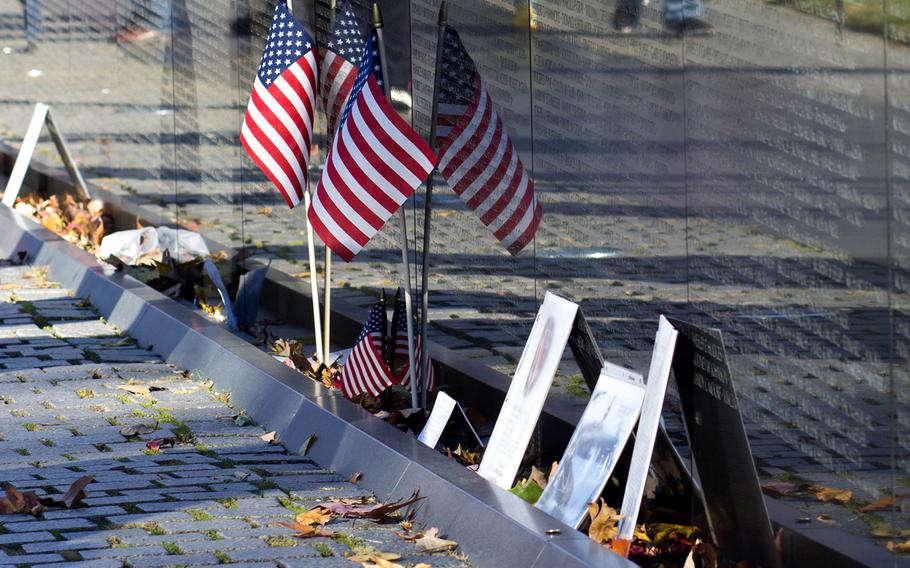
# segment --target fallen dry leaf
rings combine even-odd
[[[548,479],[543,472],[544,471],[539,470],[536,466],[532,466],[532,470],[528,479],[535,482],[539,485],[541,489],[545,489],[548,483]]]
[[[825,502],[834,501],[840,503],[847,503],[851,500],[853,495],[852,491],[840,489],[819,485],[812,485],[809,489],[817,498],[820,501]]]
[[[871,533],[873,537],[880,538],[892,538],[896,537],[903,538],[910,538],[910,528],[906,528],[898,529],[886,523],[874,527]]]
[[[836,526],[837,523],[835,519],[829,515],[825,514],[821,514],[817,516],[816,520],[824,524],[831,526]]]
[[[74,481],[63,496],[62,501],[63,504],[68,510],[78,505],[87,496],[87,492],[85,490],[86,486],[94,481],[94,477],[90,475],[83,476]]]
[[[623,518],[616,510],[605,504],[602,498],[596,502],[588,503],[588,512],[591,518],[591,522],[588,533],[590,538],[596,542],[601,543],[609,543],[616,537],[617,533],[616,527],[619,520]]]
[[[859,511],[865,513],[879,511],[890,509],[894,505],[910,497],[910,494],[903,494],[892,496],[888,495],[884,496],[869,504],[861,508]]]
[[[158,428],[144,424],[127,425],[120,429],[120,434],[128,438],[135,436],[142,435],[154,432]]]
[[[400,555],[393,553],[383,552],[370,547],[363,547],[356,553],[345,557],[350,561],[363,563],[370,562],[376,562],[380,560],[385,561],[392,561],[400,559]]]
[[[294,536],[298,538],[327,537],[333,537],[336,533],[318,528],[314,526],[295,523],[293,524],[279,521],[274,523],[276,525],[283,526],[295,531]]]
[[[380,503],[375,504],[351,503],[342,500],[330,501],[321,506],[342,517],[353,518],[367,518],[379,521],[385,520],[393,513],[420,500],[419,492],[415,492],[409,499],[384,504]]]
[[[359,471],[357,472],[356,472],[351,476],[349,481],[354,484],[358,483],[362,477],[363,473]]]
[[[384,559],[380,557],[374,557],[370,561],[362,562],[362,568],[405,568],[401,565]]]
[[[174,448],[176,444],[175,439],[170,437],[165,438],[157,439],[146,442],[146,446],[147,448],[154,451],[159,451],[163,448],[168,447]]]
[[[414,566],[414,568],[431,568],[433,567],[429,564],[425,563],[419,563]]]
[[[794,495],[801,491],[801,487],[794,483],[779,481],[767,482],[761,484],[762,493],[772,497],[786,497]]]
[[[276,431],[272,431],[260,436],[261,440],[271,445],[278,443],[277,442],[277,435]]]
[[[296,516],[295,521],[297,524],[308,525],[325,525],[331,518],[331,512],[321,506],[316,506],[305,512],[300,513]]]
[[[459,544],[455,541],[443,539],[439,535],[439,529],[435,527],[426,530],[423,536],[415,540],[415,543],[422,552],[427,553],[433,553],[454,550]]]
[[[126,384],[124,385],[118,385],[117,388],[138,395],[147,395],[151,392],[166,390],[164,387],[141,384]]]
[[[890,552],[906,553],[910,552],[910,540],[901,543],[887,542],[887,550]]]
[[[10,514],[23,513],[37,516],[43,512],[44,508],[37,494],[33,491],[21,492],[11,484],[6,484],[5,488],[6,496],[0,499],[0,514]]]

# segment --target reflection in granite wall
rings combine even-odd
[[[430,272],[433,340],[511,374],[545,288],[579,300],[608,359],[645,369],[659,312],[720,328],[726,337],[760,474],[851,487],[859,500],[870,500],[910,482],[910,375],[907,370],[910,309],[910,13],[904,0],[887,0],[889,42],[883,39],[880,3],[828,0],[461,0],[451,3],[449,18],[476,64],[532,177],[545,214],[535,242],[517,257],[510,257],[450,189],[436,183]],[[238,134],[275,0],[44,0],[27,28],[20,0],[0,0],[0,59],[6,80],[0,82],[0,137],[16,142],[25,130],[34,101],[50,102],[87,178],[228,244],[248,244],[280,270],[306,278],[306,235],[302,206],[292,211],[238,145]],[[383,0],[395,108],[426,136],[429,132],[439,0]],[[368,307],[381,287],[394,288],[400,280],[397,217],[349,264],[334,264],[334,295]],[[334,15],[335,0],[294,0],[294,10],[324,44]],[[581,409],[587,398],[568,360],[552,395]],[[316,179],[327,149],[324,116],[317,111],[311,178]],[[407,204],[413,241],[421,238],[424,194]],[[370,23],[369,1],[351,0],[366,30]],[[59,163],[47,141],[38,148],[38,159]],[[840,519],[849,531],[863,520]]]
[[[746,405],[746,420],[799,452],[794,471],[824,470],[849,476],[860,490],[876,496],[890,489],[879,474],[890,469],[889,385],[886,380],[889,357],[886,210],[884,174],[883,44],[880,36],[837,29],[828,21],[781,6],[731,1],[712,3],[713,33],[686,38],[686,146],[690,247],[688,264],[691,302],[727,332]],[[766,473],[776,473],[775,456],[757,456]]]
[[[910,370],[908,363],[910,359],[910,50],[906,25],[900,41],[892,40],[887,43],[886,57],[887,137],[888,147],[887,180],[890,210],[889,231],[891,282],[892,384],[891,389],[896,399],[894,431],[895,466],[898,473],[895,477],[896,486],[904,487],[908,481],[907,473],[910,469]],[[893,2],[887,3],[889,17],[899,22],[910,20],[910,6]]]

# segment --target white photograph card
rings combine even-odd
[[[606,361],[590,399],[556,470],[543,492],[536,506],[550,515],[566,524],[577,528],[587,516],[587,504],[598,499],[625,447],[640,413],[645,393],[642,375]]]
[[[547,396],[568,340],[578,308],[577,304],[554,294],[547,292],[517,367],[479,468],[477,473],[503,489],[511,488]]]

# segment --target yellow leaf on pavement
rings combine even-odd
[[[325,525],[331,518],[331,512],[321,506],[317,506],[305,512],[300,513],[296,516],[295,521],[297,524],[306,525]]]
[[[809,490],[821,501],[824,502],[834,501],[840,503],[847,503],[852,499],[853,493],[849,490],[840,489],[819,485],[812,485]]]

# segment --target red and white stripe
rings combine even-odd
[[[535,195],[533,182],[525,170],[489,95],[479,76],[476,74],[474,94],[470,105],[464,107],[452,106],[440,109],[438,124],[440,139],[439,170],[453,189],[511,254],[517,254],[532,240],[542,217],[542,209]]]
[[[330,49],[326,49],[323,57],[320,75],[321,95],[327,119],[327,129],[329,133],[334,133],[341,115],[357,76],[357,67],[342,56],[334,52]]]
[[[302,199],[306,186],[310,144],[312,138],[315,103],[316,75],[316,61],[314,53],[311,49],[283,72],[267,89],[257,75],[241,130],[241,142],[252,159],[280,191],[289,206],[293,208]]]
[[[377,333],[371,333],[359,341],[352,349],[341,371],[341,389],[344,396],[350,400],[358,395],[367,392],[374,396],[378,396],[383,391],[397,381],[396,377],[392,374],[381,355],[381,335]]]
[[[410,388],[411,381],[409,356],[408,358],[407,336],[405,334],[402,348],[401,334],[397,335],[395,349],[396,357],[403,356],[405,363],[403,369],[398,374],[399,380],[401,385],[406,388]],[[436,390],[436,377],[432,359],[428,360],[428,379],[421,382],[427,393]],[[422,344],[420,336],[418,334],[415,338],[415,362],[420,370]]]
[[[378,231],[391,215],[396,212],[432,170],[435,164],[435,157],[422,139],[394,110],[372,75],[355,100],[349,116],[337,133],[317,187],[308,217],[315,230],[331,250],[346,261],[350,261]]]

